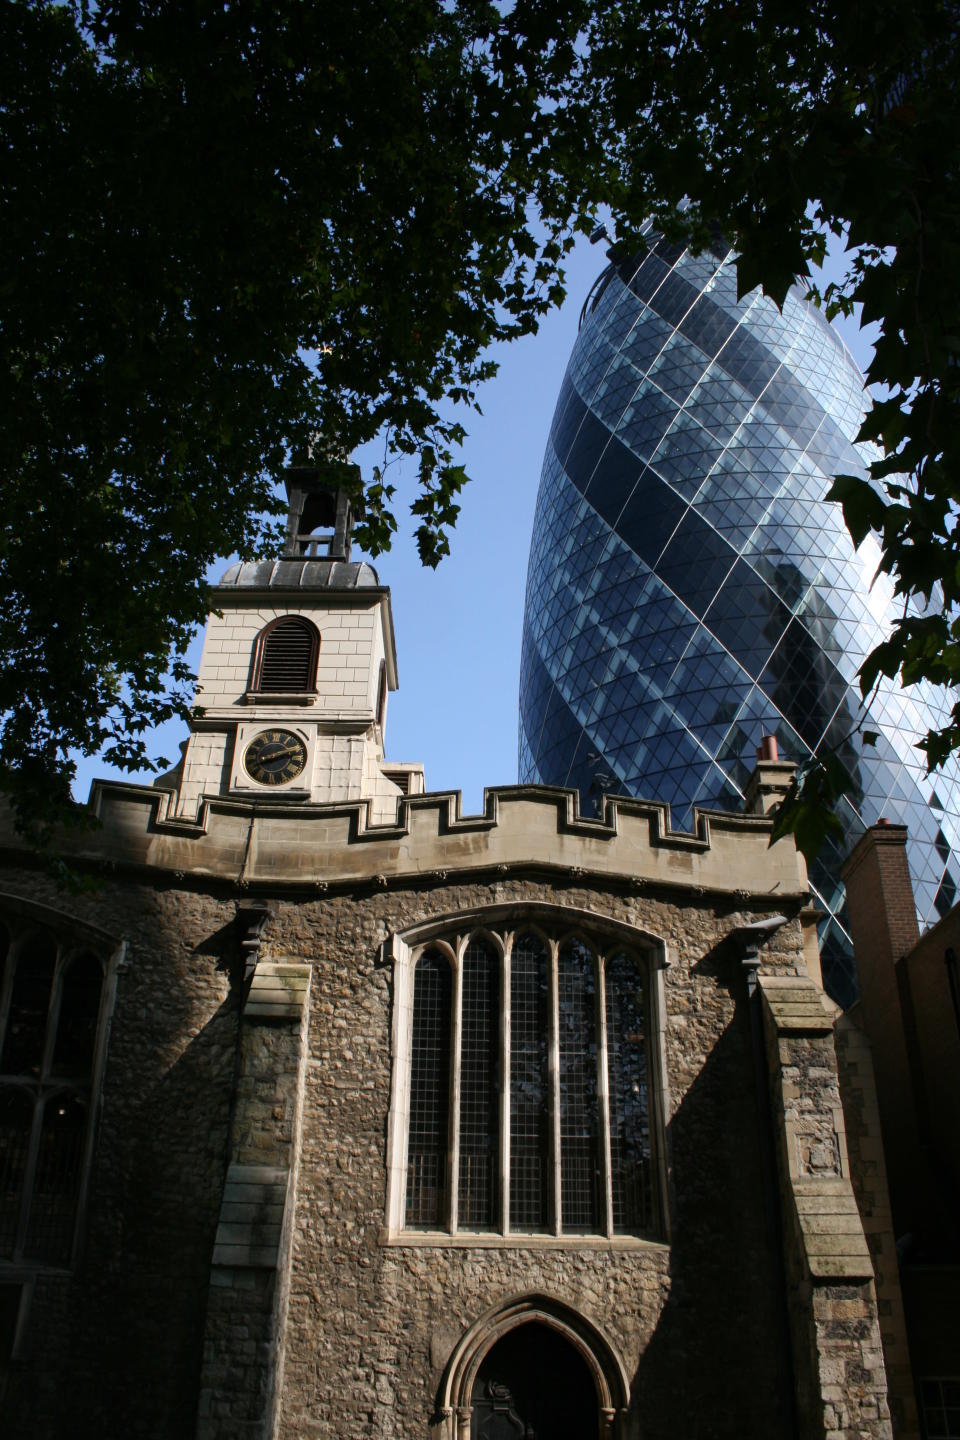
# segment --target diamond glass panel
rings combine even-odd
[[[734,256],[692,255],[650,237],[651,250],[610,267],[596,305],[587,311],[560,395],[538,497],[528,577],[521,679],[521,779],[580,786],[584,814],[599,813],[602,791],[634,793],[672,804],[675,824],[692,824],[692,804],[733,804],[745,787],[762,734],[775,734],[784,757],[802,762],[816,747],[839,743],[856,782],[840,817],[845,837],[810,872],[816,901],[827,914],[821,934],[826,985],[841,1004],[855,997],[855,982],[838,871],[843,853],[881,814],[905,824],[921,924],[937,920],[959,880],[960,761],[952,758],[936,780],[943,825],[931,824],[930,785],[917,761],[916,739],[949,721],[950,702],[927,685],[903,692],[884,684],[863,716],[856,676],[865,655],[886,635],[896,613],[887,577],[873,581],[880,555],[870,539],[855,554],[838,506],[824,501],[834,473],[863,473],[868,454],[854,444],[863,407],[863,380],[835,332],[798,290],[788,293],[782,312],[758,292],[737,300]],[[883,738],[873,753],[849,752],[858,723]],[[696,631],[697,655],[684,658]]]

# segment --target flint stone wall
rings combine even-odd
[[[722,942],[733,928],[773,909],[768,903],[650,888],[636,895],[601,879],[558,882],[518,875],[487,883],[377,883],[320,898],[279,898],[262,934],[261,960],[303,959],[313,967],[279,1436],[426,1436],[444,1365],[463,1330],[498,1301],[533,1291],[567,1303],[597,1324],[619,1351],[633,1386],[631,1427],[646,1436],[764,1437],[780,1433],[790,1380],[780,1340],[781,1264],[765,1222],[746,994],[738,960]],[[390,1098],[392,972],[382,959],[382,941],[416,923],[465,910],[530,901],[594,911],[662,938],[672,963],[664,974],[671,1245],[487,1246],[384,1245],[387,1120]],[[40,1286],[28,1329],[28,1343],[7,1399],[6,1434],[42,1440],[62,1434],[180,1440],[195,1433],[213,1249],[231,1144],[239,1014],[237,891],[114,882],[69,902],[75,913],[128,938],[128,960],[119,978],[83,1262],[73,1279]],[[224,1298],[220,1342],[225,1348],[224,1389],[236,1395],[274,1351],[243,1319],[242,1285]],[[763,954],[765,969],[805,975],[800,924],[792,920]],[[258,1124],[290,1137],[290,1086],[265,1105],[270,1086],[257,1092]],[[30,873],[6,881],[63,908],[63,898]],[[206,1395],[203,1434],[218,1434],[216,1396]],[[227,1411],[218,1433],[247,1433]],[[274,1156],[267,1135],[257,1151]]]

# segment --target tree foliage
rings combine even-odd
[[[515,0],[353,0],[336,6],[278,0],[106,0],[100,4],[5,0],[1,21],[0,357],[7,396],[0,442],[7,510],[0,579],[8,599],[0,621],[0,765],[21,809],[66,793],[72,749],[140,768],[148,726],[185,705],[182,648],[208,603],[202,573],[217,554],[248,553],[268,536],[272,475],[319,432],[347,450],[385,430],[394,449],[418,457],[418,547],[428,565],[444,555],[465,476],[455,454],[463,434],[454,406],[474,404],[493,342],[528,332],[563,295],[562,261],[573,234],[607,206],[626,246],[647,217],[702,246],[719,227],[738,249],[741,291],[760,283],[777,300],[822,257],[830,230],[848,236],[849,270],[821,298],[830,313],[858,308],[881,329],[869,377],[878,394],[861,434],[882,447],[869,479],[839,476],[834,489],[855,540],[874,530],[905,609],[895,631],[864,667],[865,691],[879,673],[955,685],[960,667],[960,539],[956,536],[960,231],[957,6],[954,0],[816,0],[802,7],[775,0]],[[395,526],[392,489],[378,473],[360,500],[364,542],[385,549]],[[960,743],[960,706],[950,726],[923,742],[932,765]],[[837,777],[810,781],[822,797]]]
[[[562,297],[558,264],[580,212],[576,194],[553,156],[558,121],[543,114],[574,67],[576,24],[563,8],[528,6],[509,23],[484,4],[402,0],[353,0],[347,4],[109,0],[86,8],[37,0],[5,0],[0,17],[2,216],[0,243],[0,355],[6,403],[0,441],[6,511],[0,577],[6,600],[0,624],[0,764],[22,815],[66,797],[73,749],[131,769],[149,763],[145,730],[187,705],[182,650],[209,603],[203,572],[216,556],[251,553],[269,534],[271,479],[319,433],[346,452],[385,429],[393,449],[418,456],[417,543],[427,565],[445,553],[464,475],[453,452],[463,433],[449,405],[473,402],[478,383],[490,373],[489,344],[534,330],[539,314]],[[360,539],[381,550],[394,527],[390,488],[378,479],[367,494]]]

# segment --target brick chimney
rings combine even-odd
[[[793,761],[779,759],[776,736],[763,736],[756,753],[757,759],[756,767],[748,782],[745,794],[745,809],[748,814],[768,815],[784,798],[789,789],[796,771],[796,765]]]

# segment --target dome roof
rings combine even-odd
[[[226,569],[219,582],[220,587],[243,589],[308,589],[349,590],[380,587],[379,577],[373,566],[365,562],[307,558],[285,558],[271,560],[234,562]]]

